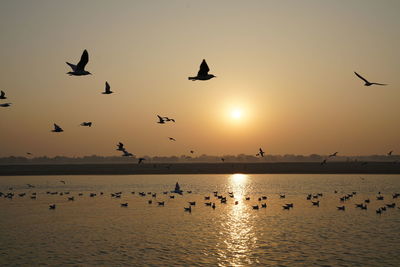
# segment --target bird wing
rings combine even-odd
[[[204,58],[200,66],[199,73],[198,71],[198,76],[204,76],[208,75],[209,70],[210,70]]]
[[[110,86],[106,80],[105,85],[105,92],[110,92]]]
[[[358,77],[362,80],[367,83],[370,83],[368,81],[356,72],[354,72],[357,77]]]
[[[3,97],[5,96],[5,92],[3,91],[2,90],[0,96]]]
[[[386,86],[387,84],[376,83],[372,83],[370,84],[377,85]]]
[[[157,115],[157,117],[158,117],[160,122],[163,122],[164,120],[161,116]]]
[[[55,130],[61,130],[61,127],[54,123],[54,126]]]
[[[77,66],[68,62],[65,63],[68,64],[71,68],[74,72],[77,68]]]
[[[87,51],[86,48],[83,52],[80,60],[76,67],[77,70],[81,70],[83,71],[85,67],[89,60],[89,56]]]

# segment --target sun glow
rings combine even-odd
[[[233,109],[231,112],[231,117],[234,119],[240,119],[242,116],[242,111],[239,109]]]

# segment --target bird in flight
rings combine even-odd
[[[172,137],[169,137],[169,140],[174,141],[176,141],[176,139]]]
[[[161,124],[165,124],[165,119],[162,117],[158,115],[157,116],[159,120],[157,123]]]
[[[391,156],[393,152],[393,150],[389,152],[386,154],[389,156]]]
[[[61,127],[54,123],[54,130],[53,128],[52,132],[63,132],[63,129]]]
[[[356,72],[354,72],[357,77],[358,77],[365,82],[364,86],[379,85],[384,86],[388,84],[375,83],[373,81],[372,83],[367,80],[359,74]]]
[[[263,148],[259,148],[259,153],[256,154],[256,156],[259,156],[264,157],[265,152],[261,149]]]
[[[209,70],[210,70],[204,58],[201,64],[197,76],[193,77],[188,77],[188,79],[194,81],[199,80],[203,80],[203,81],[211,79],[215,77],[217,77],[212,74],[208,74]]]
[[[106,80],[105,85],[105,91],[101,93],[104,94],[110,94],[114,93],[110,90],[110,86],[108,82]]]
[[[117,145],[118,148],[115,150],[120,151],[124,151],[125,150],[123,142],[122,144],[120,141]]]
[[[334,152],[334,153],[329,155],[328,158],[334,157],[337,156],[338,152]]]
[[[193,154],[195,152],[192,150],[190,150],[190,153]]]
[[[27,155],[32,155],[32,153],[30,152],[26,152]]]
[[[327,164],[327,159],[324,159],[321,163],[321,165],[323,165]]]
[[[89,60],[89,55],[86,49],[85,49],[82,54],[81,58],[77,65],[72,64],[68,62],[65,63],[67,64],[71,67],[72,71],[67,73],[68,74],[71,76],[82,76],[91,74],[91,73],[85,70],[85,66],[86,66]]]
[[[140,164],[145,160],[147,159],[144,158],[139,158],[138,160],[138,164]]]
[[[67,183],[63,180],[60,180],[61,183],[65,184]]]
[[[6,95],[5,97],[5,92],[1,90],[0,95],[0,99],[7,99]]]
[[[5,104],[0,104],[0,107],[7,107],[11,106],[11,103],[3,103]]]
[[[82,126],[86,126],[91,127],[92,126],[92,122],[83,122],[79,125]]]

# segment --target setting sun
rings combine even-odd
[[[231,111],[231,117],[234,119],[240,119],[242,116],[242,111],[239,109],[235,109]]]

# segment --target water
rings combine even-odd
[[[0,192],[9,192],[9,186],[17,193],[28,192],[24,197],[15,196],[12,200],[0,197],[0,266],[36,266],[40,265],[57,266],[400,266],[400,212],[399,208],[389,209],[381,215],[376,214],[375,209],[393,202],[400,206],[400,201],[392,198],[392,193],[400,191],[400,175],[271,175],[237,175],[202,175],[86,176],[0,177]],[[172,200],[161,192],[173,190],[177,180],[183,190],[192,190],[191,194],[177,195]],[[323,193],[319,207],[314,206],[306,198],[307,193]],[[368,198],[372,199],[367,210],[355,209],[355,203],[360,203]],[[227,204],[222,204],[212,195],[215,190],[227,197]],[[339,197],[354,191],[358,193],[345,203],[339,201]],[[211,196],[211,201],[216,203],[216,210],[204,205],[204,196]],[[138,196],[139,191],[158,193],[156,198]],[[191,213],[184,212],[183,207],[188,207],[188,201],[197,201]],[[252,205],[267,203],[267,209],[253,210]],[[70,192],[70,195],[48,195],[46,191]],[[112,198],[109,193],[123,191],[121,199]],[[294,208],[286,211],[281,207],[286,203],[294,203]],[[103,191],[104,195],[89,198],[89,193]],[[375,200],[378,190],[386,198],[382,201]],[[346,205],[346,211],[338,211],[336,206]],[[37,200],[30,199],[31,192],[37,192]],[[257,201],[261,195],[269,196],[266,201]],[[57,205],[56,210],[49,210],[48,206],[53,203]],[[156,201],[165,201],[165,207],[158,206]],[[74,196],[76,201],[68,201],[67,196]],[[235,198],[230,198],[227,192],[234,192]],[[32,184],[36,187],[28,190],[27,183]],[[286,194],[286,199],[280,199],[279,194]],[[126,202],[129,206],[125,208],[119,205]],[[148,204],[148,199],[153,199],[153,204]],[[235,200],[239,201],[239,205],[234,205]],[[246,201],[248,195],[251,199]]]

